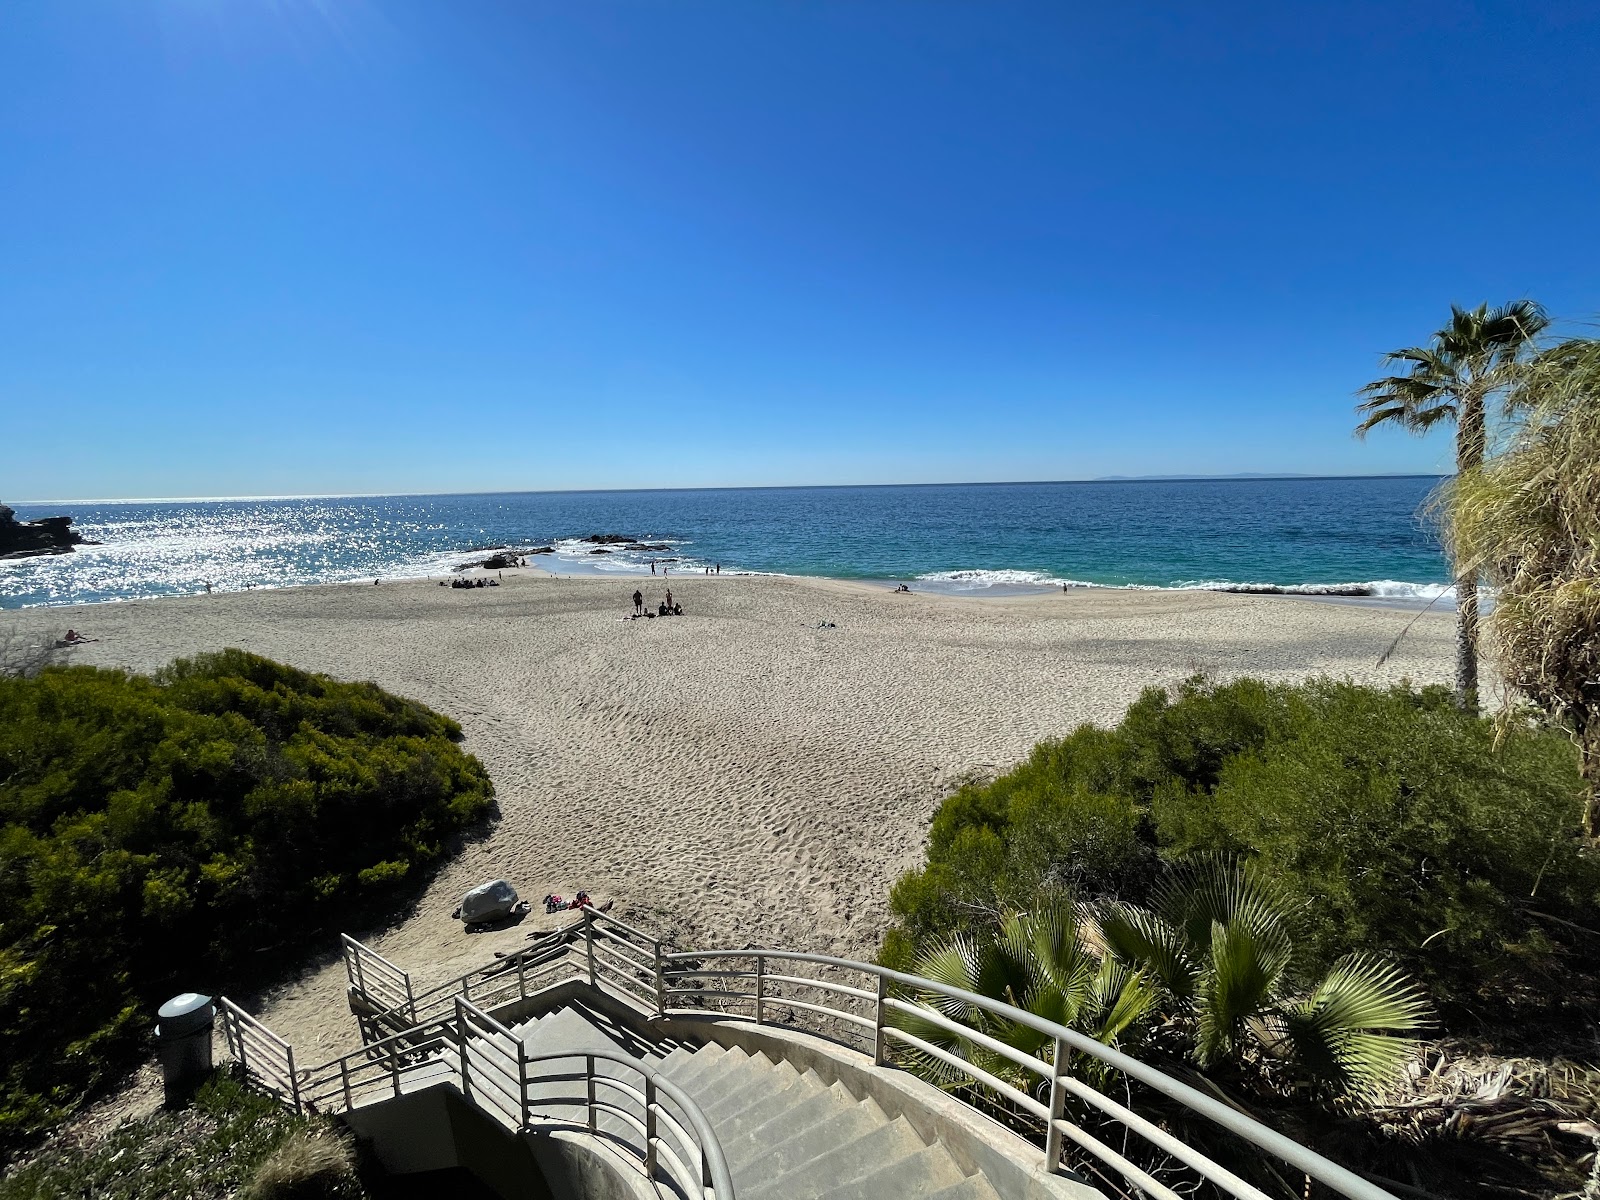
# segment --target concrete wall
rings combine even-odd
[[[643,1175],[642,1166],[585,1132],[550,1129],[516,1135],[469,1103],[451,1084],[443,1084],[357,1109],[340,1118],[389,1173],[401,1175],[456,1168],[465,1169],[503,1200],[659,1200],[660,1193]]]

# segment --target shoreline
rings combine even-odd
[[[856,577],[736,570],[715,574],[686,570],[675,576],[630,570],[552,570],[536,555],[528,566],[498,572],[532,572],[552,578],[608,581],[637,587],[642,581],[764,579],[843,584],[893,593],[897,584],[908,584],[912,594],[987,601],[1078,593],[1236,595],[1270,599],[1294,599],[1417,613],[1422,611],[1455,612],[1453,597],[1354,595],[1329,589],[1364,586],[1360,584],[1263,584],[1173,585],[1105,584],[1079,581],[970,583],[966,581],[884,577]],[[17,607],[0,606],[0,616],[40,610],[56,611],[139,604],[197,598],[371,586],[365,576],[355,579],[261,585],[253,587],[22,605]],[[441,573],[377,575],[377,586],[437,582],[460,577],[473,578],[497,573],[473,567]],[[475,550],[460,552],[463,557],[487,552]],[[1406,583],[1410,587],[1450,586]]]

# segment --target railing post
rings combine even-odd
[[[647,1178],[654,1178],[657,1166],[656,1137],[657,1139],[655,1086],[653,1076],[646,1074],[645,1079],[645,1108],[646,1168]]]
[[[517,960],[518,992],[519,999],[526,999],[526,952],[518,953]]]
[[[874,1064],[878,1066],[886,1065],[888,1061],[888,1041],[885,1029],[886,1025],[888,982],[887,976],[879,974],[877,978],[876,1000],[874,1022]]]
[[[1049,1120],[1046,1133],[1045,1164],[1047,1172],[1054,1174],[1058,1169],[1063,1146],[1063,1136],[1058,1124],[1064,1117],[1066,1092],[1063,1081],[1064,1075],[1069,1065],[1069,1052],[1063,1039],[1059,1037],[1055,1039],[1049,1104]]]
[[[593,1135],[597,1130],[595,1067],[595,1058],[593,1054],[585,1055],[586,1069],[587,1116],[589,1130]]]
[[[409,1021],[412,1025],[416,1025],[416,1006],[411,977],[409,972],[404,973],[407,1002],[407,1009]]]
[[[589,983],[592,988],[598,989],[595,955],[595,936],[592,910],[585,908],[583,915],[588,966]]]
[[[521,1129],[527,1129],[531,1123],[531,1115],[528,1091],[529,1086],[527,1053],[524,1040],[520,1037],[516,1039],[519,1077],[521,1110]]]
[[[765,1023],[765,988],[764,955],[756,954],[755,959],[756,967],[755,990],[755,1020],[758,1025]]]
[[[286,1045],[285,1049],[286,1063],[292,1101],[296,1114],[301,1114],[303,1110],[300,1097],[299,1083],[295,1069],[293,1048]]]
[[[457,1028],[456,1033],[458,1041],[462,1094],[470,1099],[472,1095],[470,1079],[470,1061],[465,1011],[463,999],[458,997],[456,1001]]]
[[[661,941],[654,941],[654,961],[655,983],[657,1006],[657,1017],[664,1017],[666,1010],[666,985]]]
[[[238,1017],[230,1010],[226,1019],[232,1024],[235,1031],[234,1038],[236,1056],[242,1073],[248,1078],[249,1070],[246,1055],[246,1045],[242,1028],[237,1027]]]
[[[353,1104],[349,1076],[348,1058],[340,1058],[340,1070],[343,1093],[347,1112],[353,1110]]]
[[[358,943],[353,947],[347,945],[346,949],[349,956],[349,960],[353,965],[354,982],[363,999],[368,999],[368,994],[365,983],[362,965],[362,956],[360,944]]]

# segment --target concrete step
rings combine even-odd
[[[981,1174],[964,1178],[961,1182],[929,1194],[926,1200],[999,1200],[998,1193]]]
[[[764,1094],[774,1086],[772,1077],[773,1065],[761,1055],[725,1072],[720,1072],[692,1093],[707,1117],[714,1124],[740,1111],[755,1099]]]
[[[926,1197],[935,1192],[963,1182],[963,1176],[945,1151],[938,1146],[925,1146],[910,1156],[888,1164],[869,1174],[821,1193],[817,1200],[878,1200],[882,1197]]]
[[[853,1141],[832,1147],[780,1175],[766,1177],[739,1191],[741,1200],[819,1200],[826,1192],[914,1156],[927,1148],[902,1119],[877,1126]],[[901,1194],[891,1189],[881,1194],[887,1196]]]
[[[729,1050],[714,1044],[709,1044],[688,1055],[687,1059],[664,1063],[663,1068],[674,1082],[693,1093],[696,1083],[716,1070],[727,1057]]]
[[[759,1170],[761,1177],[776,1177],[823,1155],[832,1148],[854,1142],[888,1121],[872,1101],[854,1103],[838,1084],[836,1092],[830,1090],[825,1105],[808,1101],[794,1112],[791,1120],[776,1118],[724,1148],[735,1175]],[[752,1176],[752,1185],[760,1181]]]
[[[723,1149],[741,1133],[785,1112],[792,1114],[797,1106],[814,1094],[827,1094],[827,1089],[815,1074],[807,1078],[784,1061],[771,1071],[771,1085],[753,1098],[744,1107],[715,1121],[718,1138],[722,1139]]]

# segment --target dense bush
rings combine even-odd
[[[341,907],[382,893],[442,854],[449,835],[486,815],[493,789],[482,765],[459,749],[460,728],[451,720],[369,684],[342,683],[235,650],[175,662],[153,678],[83,667],[50,668],[31,678],[0,679],[0,1063],[4,1064],[0,1143],[50,1121],[142,1045],[154,1004],[176,989],[235,987],[263,951],[288,952],[304,945]]]
[[[1293,687],[1246,679],[1219,685],[1196,678],[1174,691],[1147,690],[1114,731],[1085,726],[1059,742],[1041,744],[1021,767],[989,784],[964,787],[942,805],[933,822],[926,866],[903,877],[891,895],[898,922],[885,943],[884,960],[905,965],[937,936],[992,924],[1002,910],[1032,905],[1041,891],[1144,900],[1161,864],[1203,850],[1246,854],[1294,900],[1295,935],[1317,971],[1350,952],[1379,951],[1426,983],[1452,1027],[1501,1022],[1512,1013],[1552,1018],[1562,1004],[1586,1002],[1600,973],[1596,939],[1573,926],[1594,929],[1600,865],[1574,834],[1582,816],[1582,789],[1571,744],[1558,734],[1520,725],[1505,726],[1458,711],[1444,689],[1382,691],[1322,679]]]

